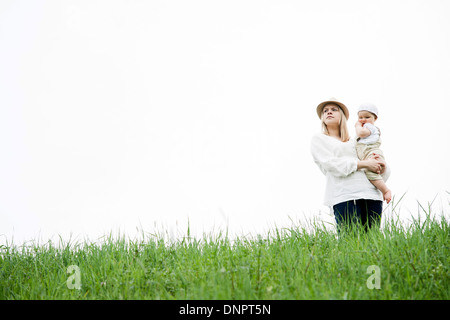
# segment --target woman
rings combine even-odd
[[[317,105],[316,111],[322,123],[322,132],[313,136],[311,143],[311,152],[315,162],[326,177],[326,186],[324,204],[332,208],[339,231],[343,227],[361,223],[366,230],[374,226],[379,227],[382,212],[383,200],[383,194],[370,183],[362,169],[371,171],[382,175],[386,181],[390,173],[384,161],[378,157],[366,160],[359,160],[356,153],[355,146],[356,140],[349,136],[347,125],[349,114],[347,107],[342,103],[332,98]]]

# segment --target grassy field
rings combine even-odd
[[[3,245],[0,249],[0,299],[446,299],[450,299],[449,224],[445,218],[432,218],[428,217],[422,221],[417,220],[407,227],[401,226],[393,220],[386,222],[383,229],[367,233],[349,232],[339,236],[322,226],[315,226],[312,232],[303,228],[275,229],[262,237],[228,239],[225,233],[193,240],[188,234],[183,239],[171,242],[157,236],[148,236],[144,239],[134,241],[115,237],[106,237],[95,243],[70,243],[55,245],[50,242],[43,245],[11,246]]]

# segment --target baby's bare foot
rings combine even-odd
[[[389,189],[383,196],[384,200],[389,204],[392,198],[391,192]]]

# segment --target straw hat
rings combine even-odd
[[[338,105],[343,111],[348,121],[349,116],[349,112],[346,106],[342,103],[338,101],[334,98],[330,98],[329,100],[323,102],[318,105],[316,110],[319,117],[321,119],[322,110],[324,106],[330,103]]]

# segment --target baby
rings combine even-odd
[[[380,158],[384,160],[383,152],[380,149],[380,131],[374,124],[378,117],[378,110],[376,106],[369,103],[365,103],[360,106],[358,110],[358,120],[355,125],[357,138],[356,149],[359,160],[366,160],[372,157],[376,154],[380,156]],[[386,185],[380,174],[365,170],[366,175],[369,180],[376,188],[382,192],[384,200],[388,203],[390,202],[392,197],[391,192]]]

